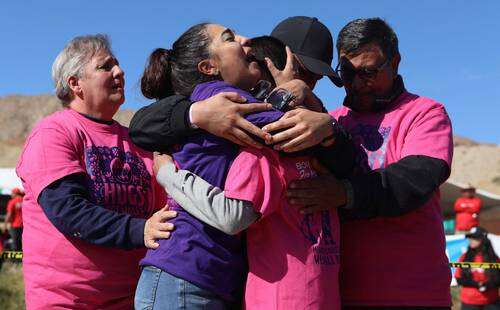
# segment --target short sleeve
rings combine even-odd
[[[259,213],[264,217],[276,211],[280,207],[282,198],[284,200],[285,181],[280,169],[279,155],[274,151],[267,148],[260,150],[253,148],[244,148],[237,157],[230,168],[226,181],[224,191],[226,197],[236,199],[248,201],[252,203],[255,211]]]
[[[442,105],[436,103],[418,118],[416,119],[414,124],[409,129],[404,142],[402,153],[402,157],[413,155],[422,155],[444,160],[451,168],[453,149],[453,143],[451,122],[446,111]]]
[[[84,164],[81,161],[82,159],[70,138],[64,131],[58,128],[51,127],[37,129],[28,139],[19,160],[16,170],[18,175],[32,193],[34,198],[37,199],[41,191],[46,187],[55,181],[65,176],[75,173],[85,172]]]
[[[10,199],[7,205],[6,212],[8,213],[12,212],[14,208],[15,202],[12,198],[11,201]]]
[[[476,197],[477,205],[477,212],[479,212],[482,208],[482,200],[480,198]]]

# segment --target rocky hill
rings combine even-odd
[[[453,162],[452,167],[452,171],[450,179],[465,183],[470,183],[478,188],[500,195],[500,146],[491,144],[478,144],[474,145],[455,145]]]
[[[0,167],[14,167],[23,145],[25,139],[37,121],[61,108],[59,101],[54,96],[48,95],[38,96],[14,96],[0,97]],[[455,136],[454,140],[455,148],[451,179],[465,183],[469,182],[480,188],[500,195],[500,146],[492,144],[481,144],[467,138]],[[120,110],[114,119],[127,126],[134,113],[132,110]]]
[[[18,157],[24,144],[24,140],[31,131],[35,124],[44,117],[62,108],[61,104],[55,96],[49,95],[40,95],[38,96],[12,96],[0,97],[0,167],[14,167]],[[127,127],[135,111],[125,109],[120,111],[115,115],[115,119]]]

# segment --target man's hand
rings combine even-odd
[[[249,113],[268,110],[272,108],[272,104],[262,103],[258,103],[240,104],[246,102],[245,98],[236,93],[230,92],[218,94],[205,100],[193,103],[191,107],[192,118],[191,120],[193,124],[217,136],[222,137],[242,146],[250,146],[260,148],[263,146],[256,142],[245,132],[250,133],[265,140],[270,138],[270,135],[248,121],[242,116]]]
[[[155,152],[154,151],[153,170],[155,175],[159,174],[158,173],[158,172],[162,166],[168,163],[173,163],[173,159],[170,155],[166,154],[162,154]]]
[[[165,221],[177,216],[177,212],[168,210],[168,205],[167,205],[155,213],[146,221],[144,229],[144,243],[147,248],[151,249],[155,249],[159,247],[159,245],[157,242],[158,239],[168,239],[170,236],[170,231],[174,230],[174,225]]]
[[[316,159],[313,159],[313,166],[318,173],[318,176],[310,179],[296,180],[291,183],[286,193],[287,198],[292,205],[301,205],[300,213],[307,214],[339,207],[345,205],[347,202],[347,196],[344,184],[318,163]]]
[[[278,87],[282,87],[282,85],[292,80],[297,77],[298,67],[299,65],[296,60],[294,55],[289,47],[287,45],[286,50],[287,58],[285,66],[282,71],[275,67],[274,63],[270,59],[266,57],[265,60],[268,68],[275,82]]]
[[[288,105],[293,108],[300,106],[304,106],[310,110],[318,112],[323,112],[323,107],[322,102],[315,96],[309,87],[304,81],[298,79],[294,79],[281,85],[278,87],[285,89],[290,92],[294,96],[294,100]]]
[[[300,108],[286,112],[281,119],[265,126],[262,129],[267,132],[272,132],[278,130],[287,129],[272,136],[266,140],[266,144],[272,144],[279,143],[274,146],[274,149],[290,152],[300,151],[320,143],[326,138],[333,136],[333,128],[331,116],[326,113],[315,112]]]

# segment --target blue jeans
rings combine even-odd
[[[176,277],[153,266],[147,266],[143,268],[137,287],[134,304],[136,309],[159,309],[163,310],[186,309],[206,309],[223,310],[229,308],[229,304],[218,296],[187,281]]]

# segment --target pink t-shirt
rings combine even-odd
[[[367,305],[380,306],[451,306],[450,289],[451,273],[445,253],[445,240],[440,205],[440,197],[438,189],[425,205],[405,215],[397,217],[380,217],[369,220],[348,221],[342,224],[341,237],[341,297],[344,305],[359,306]],[[452,154],[453,148],[451,123],[443,106],[430,99],[405,92],[384,112],[362,115],[343,106],[331,113],[351,134],[355,143],[361,150],[360,155],[357,159],[357,170],[367,171],[385,167],[407,156],[414,155],[423,155],[443,160],[451,167]]]
[[[340,309],[338,280],[339,260],[339,225],[336,210],[319,212],[311,215],[303,215],[298,212],[298,208],[289,204],[285,196],[285,191],[291,180],[310,178],[316,175],[310,164],[309,157],[282,157],[276,152],[267,148],[260,150],[249,148],[242,150],[231,166],[225,185],[225,196],[252,202],[256,211],[263,216],[247,229],[247,241],[249,269],[245,295],[245,309]]]
[[[27,309],[80,308],[98,308],[115,309],[132,308],[134,292],[139,276],[138,262],[145,255],[145,249],[124,250],[93,245],[79,239],[64,235],[52,225],[37,202],[38,196],[43,189],[55,181],[70,174],[85,173],[89,176],[89,190],[92,202],[116,211],[130,214],[135,217],[148,218],[156,208],[161,206],[163,193],[159,191],[152,173],[152,154],[133,145],[128,135],[128,129],[115,122],[111,125],[97,123],[88,119],[71,109],[65,109],[46,118],[37,125],[27,139],[17,166],[17,174],[21,179],[26,192],[23,204],[23,219],[24,223],[23,242],[23,270],[25,282],[26,302]]]

